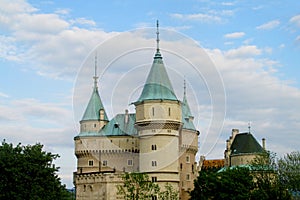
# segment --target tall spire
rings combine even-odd
[[[156,38],[157,45],[157,54],[159,51],[159,40],[160,42],[159,37],[159,23],[158,19],[156,24],[157,28],[157,33],[156,31],[157,39]]]
[[[156,35],[156,42],[157,44],[155,56],[154,58],[162,58],[162,57],[160,53],[159,44],[160,41],[159,36],[159,22],[157,19],[156,28],[157,28]]]
[[[97,78],[98,80],[97,71],[97,50],[95,53],[95,62],[94,75],[93,80],[94,78],[94,89],[95,89],[99,88],[97,86]]]
[[[186,81],[184,77],[184,98],[186,95]]]
[[[108,118],[103,105],[99,94],[97,82],[98,82],[97,69],[97,52],[95,52],[95,57],[94,76],[93,75],[94,82],[94,86],[93,91],[87,106],[83,116],[82,119],[82,121],[89,120],[101,120],[108,121]],[[100,110],[103,110],[104,112],[104,119],[100,119]]]
[[[136,103],[138,103],[142,102],[146,100],[167,100],[178,101],[169,78],[165,67],[163,63],[162,57],[159,50],[159,25],[157,20],[157,29],[156,33],[157,37],[156,39],[157,47],[153,62],[149,73],[141,95]]]
[[[181,128],[185,129],[196,130],[196,129],[193,123],[194,116],[192,114],[187,100],[186,89],[186,81],[184,78],[184,92],[182,104],[181,110],[182,108],[182,117],[183,127]]]

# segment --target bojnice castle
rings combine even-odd
[[[177,98],[167,73],[159,47],[159,32],[157,27],[157,47],[152,65],[141,94],[139,98],[133,103],[135,107],[135,113],[130,113],[126,109],[124,113],[118,114],[111,119],[108,118],[105,107],[102,103],[99,90],[97,84],[97,75],[94,76],[94,87],[89,101],[80,123],[80,133],[74,138],[75,142],[75,154],[77,158],[77,170],[74,174],[74,183],[76,190],[76,199],[81,200],[85,199],[90,200],[95,199],[104,200],[121,199],[117,194],[117,186],[122,183],[121,175],[127,172],[140,172],[147,173],[152,181],[155,182],[163,189],[166,183],[171,184],[174,189],[179,191],[179,199],[188,199],[188,191],[193,190],[193,181],[198,175],[197,165],[195,158],[198,148],[198,138],[199,132],[195,127],[193,123],[193,117],[185,93],[182,100]]]
[[[193,122],[194,118],[189,106],[185,89],[182,101],[177,98],[174,91],[163,62],[163,58],[159,48],[159,32],[157,23],[157,46],[151,68],[139,98],[133,103],[135,107],[135,113],[129,113],[128,110],[109,119],[101,100],[97,84],[98,76],[94,75],[94,88],[80,123],[80,132],[75,138],[75,154],[77,158],[77,168],[73,179],[76,191],[76,200],[108,200],[123,199],[117,193],[117,185],[122,185],[122,177],[123,173],[138,172],[147,173],[152,181],[157,183],[162,190],[168,182],[179,194],[179,199],[184,200],[189,199],[189,193],[194,187],[194,181],[197,177],[200,169],[204,167],[228,167],[240,165],[247,165],[255,157],[265,151],[265,139],[262,140],[262,147],[250,132],[240,133],[238,129],[233,129],[232,134],[226,142],[226,148],[224,152],[224,159],[206,160],[202,155],[198,164],[195,159],[198,148],[198,137],[200,133],[195,127]],[[152,199],[159,199],[155,195]]]

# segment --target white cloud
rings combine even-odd
[[[242,46],[238,48],[234,49],[233,49],[226,51],[224,55],[227,57],[236,58],[234,57],[244,58],[256,56],[261,54],[262,52],[262,50],[257,48],[255,45],[248,45],[246,46]]]
[[[64,15],[66,15],[70,13],[70,9],[58,9],[54,12],[57,14]]]
[[[89,20],[85,18],[78,18],[74,20],[71,20],[71,23],[74,24],[86,25],[91,26],[96,26],[96,22],[92,20]]]
[[[229,33],[224,35],[225,38],[234,39],[243,37],[245,34],[244,32],[232,32],[234,33]]]
[[[9,95],[5,93],[1,92],[0,93],[0,97],[7,98],[9,97]]]
[[[295,41],[298,43],[300,42],[300,35],[296,37]]]
[[[222,22],[222,18],[218,16],[214,15],[205,14],[201,13],[193,14],[185,14],[173,13],[175,14],[171,14],[170,16],[177,19],[184,20],[198,21],[204,23],[220,23]]]
[[[261,30],[268,30],[276,28],[279,24],[280,26],[280,21],[278,20],[274,20],[270,21],[261,25],[256,27],[256,29]]]
[[[226,6],[233,6],[237,3],[235,2],[222,2],[221,5]]]
[[[292,19],[291,17],[289,21],[292,23],[296,24],[299,28],[300,26],[300,15],[295,15],[297,16],[293,16]]]
[[[0,55],[5,59],[19,61],[27,66],[31,66],[38,74],[55,78],[69,78],[75,75],[82,61],[88,53],[97,45],[114,34],[95,29],[91,30],[77,27],[74,25],[84,25],[93,26],[97,25],[94,21],[83,18],[79,18],[72,20],[65,20],[58,14],[50,14],[36,13],[37,9],[22,1],[18,1],[18,6],[14,9],[15,1],[9,2],[1,5],[1,8],[7,12],[1,12],[0,17],[0,26],[4,27],[9,36],[0,36],[1,46]]]

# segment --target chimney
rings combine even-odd
[[[228,140],[226,140],[226,150],[229,150],[230,148],[230,141]]]
[[[129,120],[129,116],[127,108],[125,111],[124,123],[127,124]]]
[[[266,139],[264,138],[262,138],[262,146],[265,151],[266,149]]]
[[[232,141],[233,141],[236,135],[239,134],[239,129],[232,129]]]

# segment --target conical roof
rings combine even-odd
[[[163,62],[162,57],[159,51],[157,51],[155,55],[153,63],[142,92],[141,95],[136,103],[141,102],[147,100],[172,100],[177,101],[177,98],[175,94],[169,78],[165,67]]]
[[[84,113],[83,118],[82,116],[82,121],[87,120],[100,120],[100,110],[102,109],[104,112],[104,120],[107,121],[108,121],[108,118],[103,105],[98,91],[97,86],[94,86],[93,92],[91,96],[88,104]]]
[[[181,105],[182,111],[182,115],[183,129],[187,129],[196,130],[195,125],[194,127],[193,121],[192,119],[194,118],[191,112],[187,99],[185,92],[184,95],[183,100]]]

